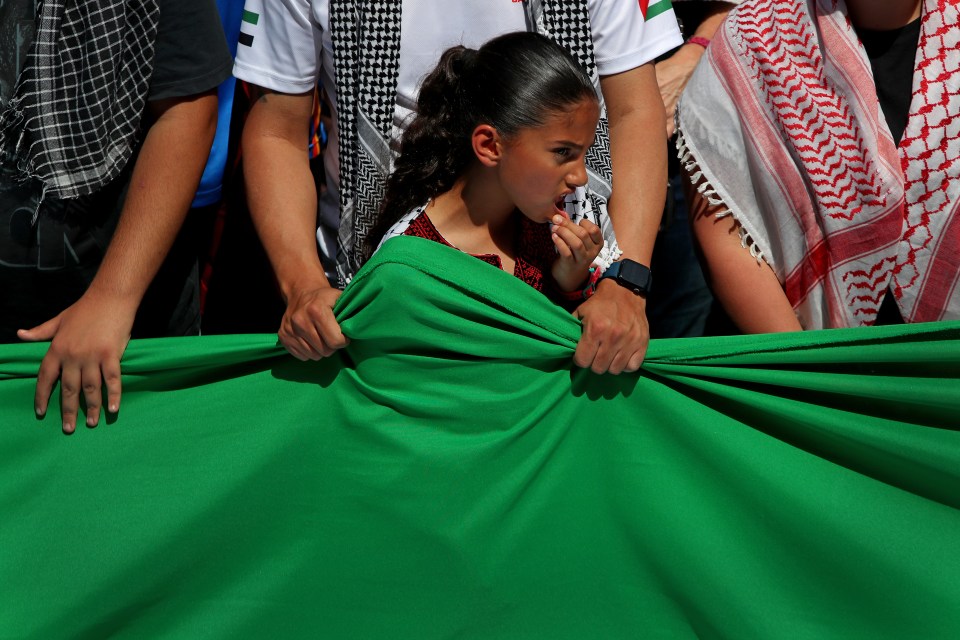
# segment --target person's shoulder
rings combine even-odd
[[[241,28],[234,67],[234,76],[241,80],[281,93],[296,94],[312,90],[316,84],[320,65],[319,44],[329,21],[329,0],[247,0]]]
[[[627,71],[653,61],[659,56],[681,45],[683,41],[675,15],[669,0],[651,0],[647,2],[629,2],[621,0],[586,0],[589,11],[591,32],[598,70],[601,76],[611,75]]]
[[[232,60],[216,4],[213,0],[160,0],[160,21],[154,57],[154,67],[151,79],[150,99],[155,100],[200,94],[216,87],[230,76]]]

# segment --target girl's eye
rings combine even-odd
[[[571,151],[568,147],[561,147],[563,148],[558,148],[553,151],[557,156],[565,158],[569,156]]]

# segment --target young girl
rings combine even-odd
[[[589,285],[601,274],[591,267],[605,245],[599,226],[586,218],[575,224],[565,208],[587,200],[585,155],[593,140],[599,114],[599,102],[589,77],[565,51],[545,37],[530,33],[514,33],[495,38],[476,51],[460,46],[448,49],[420,88],[416,115],[404,134],[394,173],[390,176],[379,217],[369,236],[368,253],[381,238],[410,235],[427,238],[462,250],[511,273],[558,301],[581,300],[592,291]]]

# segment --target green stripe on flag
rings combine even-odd
[[[242,21],[249,23],[253,25],[257,25],[259,20],[259,14],[250,11],[244,10],[242,16]]]
[[[662,13],[672,10],[672,6],[670,0],[661,0],[658,2],[653,2],[649,4],[645,16],[645,21],[648,21]]]

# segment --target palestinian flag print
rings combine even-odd
[[[670,0],[638,0],[641,12],[642,12],[645,21],[648,21],[664,12],[670,11],[672,7]]]
[[[247,10],[243,10],[241,30],[238,40],[239,44],[244,46],[251,47],[254,40],[254,32],[259,22],[260,14]]]

